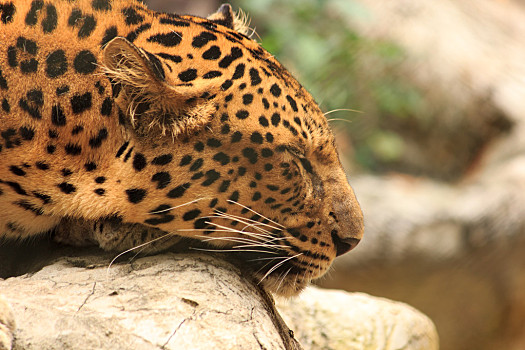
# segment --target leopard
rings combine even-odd
[[[362,211],[339,158],[334,135],[323,112],[310,94],[276,58],[251,37],[248,25],[227,3],[207,18],[152,11],[139,0],[0,0],[0,239],[20,242],[51,232],[58,241],[79,245],[94,244],[108,251],[122,252],[139,247],[146,252],[162,251],[182,241],[230,256],[241,263],[266,289],[278,295],[292,296],[300,292],[310,281],[324,275],[335,258],[353,249],[363,237],[364,223]]]

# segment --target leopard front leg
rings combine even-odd
[[[8,350],[12,349],[14,338],[14,333],[16,327],[12,310],[7,301],[0,295],[0,350]]]
[[[110,218],[104,220],[94,221],[78,219],[63,219],[55,230],[55,241],[76,246],[97,245],[107,251],[117,251],[121,252],[135,248],[137,253],[146,254],[152,254],[169,248],[178,243],[181,239],[179,236],[170,234],[161,230],[137,224],[132,224],[122,223],[117,219]]]

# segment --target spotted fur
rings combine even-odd
[[[362,236],[363,220],[360,208],[340,164],[332,133],[322,112],[309,94],[272,55],[238,29],[243,27],[226,4],[208,18],[154,12],[134,0],[0,0],[0,235],[8,239],[22,239],[54,229],[64,236],[80,231],[80,239],[93,240],[106,249],[123,250],[145,243],[160,249],[185,236],[200,240],[206,249],[223,251],[240,260],[271,290],[286,295],[296,294],[308,281],[323,274],[334,258],[355,246]]]

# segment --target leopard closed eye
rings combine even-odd
[[[270,291],[286,295],[296,294],[311,280],[325,273],[335,257],[353,248],[363,235],[363,216],[339,160],[332,133],[323,114],[311,96],[274,57],[246,35],[247,29],[226,4],[208,18],[154,12],[138,1],[130,0],[0,0],[0,238],[23,239],[57,228],[64,229],[79,223],[98,232],[97,241],[104,249],[121,250],[157,239],[187,237],[202,240],[208,247],[239,258]],[[107,225],[116,227],[116,236],[103,236]]]

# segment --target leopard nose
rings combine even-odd
[[[336,230],[332,230],[331,234],[334,245],[336,249],[336,256],[339,256],[344,254],[355,248],[360,241],[361,240],[356,238],[350,237],[342,238],[338,235]]]

